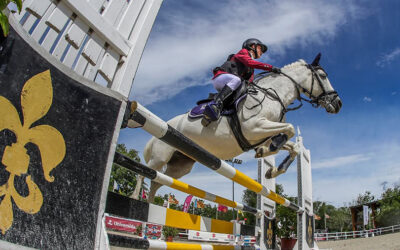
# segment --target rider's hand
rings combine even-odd
[[[271,72],[279,74],[280,72],[281,74],[281,69],[277,67],[272,67]]]

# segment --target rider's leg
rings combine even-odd
[[[214,102],[206,107],[205,113],[206,117],[211,118],[211,120],[218,120],[223,107],[224,103],[241,84],[241,79],[235,75],[229,74],[223,74],[213,79],[213,85],[219,92],[215,98]]]

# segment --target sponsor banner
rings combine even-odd
[[[230,234],[223,234],[217,233],[203,232],[199,231],[189,230],[188,235],[188,240],[208,241],[218,242],[231,243],[233,244],[235,241],[235,236]]]
[[[108,216],[108,214],[105,218],[105,222],[106,226],[108,229],[112,229],[122,231],[134,233],[136,233],[137,229],[141,224],[142,226],[142,222],[125,219],[116,217]]]
[[[148,238],[153,239],[157,239],[161,237],[162,231],[162,226],[157,224],[147,223],[146,222],[147,228],[147,232],[146,234]]]
[[[246,246],[253,246],[256,242],[256,237],[254,236],[244,236],[242,242],[243,240],[243,244],[241,245]]]

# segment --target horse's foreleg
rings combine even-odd
[[[300,148],[299,144],[291,141],[287,141],[285,145],[281,148],[288,151],[290,155],[290,158],[294,160],[294,159],[300,152]]]
[[[278,135],[282,134],[286,135],[286,143],[290,138],[294,136],[295,132],[293,125],[286,123],[273,122],[263,119],[257,123],[255,130],[254,128],[254,133],[262,138],[270,137],[271,138],[261,145],[262,146],[257,147],[255,157],[257,158],[264,157],[275,154],[281,149],[281,147],[275,148],[272,144],[277,142],[273,140],[282,140],[282,136]]]
[[[285,158],[278,168],[274,167],[271,167],[267,172],[265,176],[267,179],[274,178],[286,172],[290,165],[294,160],[296,156],[300,153],[300,148],[298,144],[291,141],[287,141],[285,145],[281,148],[288,151],[289,151],[289,155]]]

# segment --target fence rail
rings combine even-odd
[[[397,232],[400,232],[400,225],[395,225],[391,226],[374,229],[365,230],[357,231],[344,232],[324,233],[315,233],[315,240],[318,241],[340,240],[350,239],[353,238],[372,237],[385,234]]]

